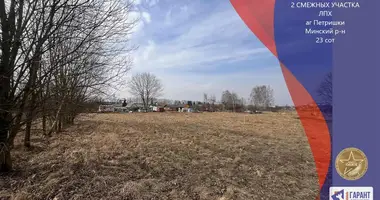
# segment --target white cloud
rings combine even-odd
[[[167,26],[171,25],[172,23],[171,14],[172,16],[172,9],[168,9],[170,10],[166,13],[165,18],[164,24]]]
[[[248,50],[240,50],[232,52],[218,51],[218,47],[210,46],[204,46],[191,48],[187,49],[175,48],[171,46],[161,45],[157,46],[153,41],[150,41],[148,45],[143,48],[141,48],[135,61],[136,70],[141,71],[141,70],[145,71],[154,70],[174,68],[178,69],[183,68],[191,67],[195,68],[211,66],[210,64],[214,62],[218,62],[225,61],[230,63],[233,62],[244,60],[250,57],[260,54],[266,54],[268,53],[266,48],[259,48]]]
[[[157,43],[152,42],[140,48],[136,55],[135,61],[135,65],[138,70],[145,70],[156,69],[190,67],[195,65],[200,66],[213,62],[223,61],[225,60],[229,62],[238,61],[260,54],[269,54],[269,51],[264,47],[250,48],[239,48],[239,45],[230,44],[231,39],[241,36],[242,31],[243,32],[249,33],[244,26],[239,28],[232,28],[233,25],[237,23],[242,23],[238,17],[233,12],[229,11],[215,14],[208,18],[196,24],[177,38],[167,41],[160,41]],[[156,51],[150,50],[155,47]]]
[[[147,12],[142,12],[141,14],[144,19],[146,23],[150,23],[151,21],[151,15]]]
[[[134,22],[135,22],[135,25],[132,30],[132,37],[142,33],[142,31],[144,27],[145,22],[147,24],[151,23],[151,15],[147,12],[133,11],[128,14],[128,17],[127,22],[131,23]]]
[[[130,23],[134,22],[136,23],[132,30],[132,31],[134,34],[138,34],[143,28],[143,24],[144,25],[140,20],[141,16],[140,12],[130,12],[128,15],[128,17],[127,22]]]
[[[148,5],[151,7],[155,5],[160,1],[158,0],[146,0],[148,1]]]
[[[186,6],[181,6],[180,8],[181,12],[187,12],[188,10],[188,6],[184,5]]]
[[[134,4],[136,5],[140,5],[142,2],[142,0],[133,0]]]
[[[150,44],[146,47],[145,47],[141,58],[144,60],[149,60],[149,55],[155,52],[155,45],[154,41],[150,40],[148,43]]]
[[[159,3],[159,0],[132,0],[134,4],[135,5],[141,7],[139,8],[143,7],[147,8],[149,7],[153,7]]]

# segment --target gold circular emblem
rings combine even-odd
[[[366,172],[368,168],[368,161],[366,155],[360,149],[354,148],[346,148],[341,151],[337,156],[335,162],[335,167],[339,175],[343,178],[347,180],[357,180],[361,178]]]

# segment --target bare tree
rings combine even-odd
[[[222,92],[221,103],[223,104],[223,108],[229,110],[231,103],[231,94],[229,90],[226,90]]]
[[[160,80],[154,75],[150,73],[144,72],[146,73],[139,73],[135,75],[134,75],[129,83],[129,89],[130,93],[141,99],[143,103],[145,109],[148,109],[151,99],[159,97],[163,91],[163,86]]]
[[[203,97],[203,102],[202,109],[205,110],[213,112],[216,110],[215,107],[216,99],[215,95],[209,95],[206,93],[204,93],[203,95],[204,99]]]
[[[247,103],[245,98],[243,97],[241,97],[240,102],[243,109],[246,110]]]
[[[255,86],[252,90],[250,96],[252,103],[256,108],[257,109],[266,109],[274,104],[274,98],[273,89],[268,85],[269,86],[263,85],[259,86]]]
[[[205,111],[209,111],[210,109],[210,107],[208,95],[209,94],[205,93],[203,95],[203,101],[202,110]]]
[[[231,101],[233,109],[233,112],[236,112],[236,108],[238,104],[240,104],[238,95],[234,92],[232,92],[231,95]]]
[[[204,103],[205,105],[208,101],[208,94],[206,93],[204,93],[203,97],[204,95]]]
[[[230,92],[229,90],[223,91],[221,101],[224,106],[224,108],[228,110],[232,110],[234,112],[236,111],[238,106],[239,106],[239,109],[242,102],[240,98],[239,100],[239,96],[234,92]]]
[[[317,91],[319,95],[322,99],[323,103],[328,105],[332,105],[333,98],[332,93],[333,93],[332,88],[332,74],[330,71],[326,76],[322,83],[321,82],[320,86]]]
[[[15,136],[25,127],[24,146],[30,146],[30,139],[31,129],[36,118],[42,118],[43,131],[49,133],[59,130],[66,125],[72,124],[76,115],[83,110],[84,104],[95,94],[100,93],[108,87],[129,69],[128,55],[132,48],[125,44],[135,22],[126,23],[132,4],[127,1],[119,0],[112,1],[96,0],[51,0],[47,1],[33,0],[0,0],[0,42],[1,46],[0,57],[0,171],[9,171],[12,167],[10,153]],[[50,128],[47,127],[46,121],[50,122]]]
[[[210,106],[210,111],[214,112],[215,110],[215,105],[216,99],[215,95],[211,95],[208,100],[208,102]]]

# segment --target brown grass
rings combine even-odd
[[[13,153],[16,171],[0,177],[0,198],[12,197],[12,199],[179,199],[230,200],[234,199],[269,199],[273,200],[296,199],[315,199],[318,191],[318,185],[315,167],[309,146],[301,125],[295,113],[268,113],[257,115],[230,113],[130,113],[126,114],[93,114],[80,117],[74,126],[60,134],[48,139],[44,139],[35,134],[32,141],[33,148],[27,151],[17,145]],[[17,142],[21,143],[19,137]]]

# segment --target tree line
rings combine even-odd
[[[218,104],[215,95],[209,95],[205,93],[203,96],[203,102],[195,102],[188,101],[187,104],[190,104],[197,109],[209,111],[225,111],[240,112],[246,110],[254,111],[257,110],[267,110],[275,105],[274,93],[273,89],[268,85],[259,85],[252,88],[251,92],[248,99],[239,96],[236,92],[228,90],[223,91],[219,102]],[[137,100],[142,102],[146,109],[149,105],[149,102],[156,101],[157,97],[162,96],[163,86],[160,80],[155,75],[148,73],[142,73],[134,75],[129,85],[130,93],[134,95]],[[318,87],[317,92],[321,99],[320,104],[332,105],[333,98],[332,89],[332,74],[330,71]],[[176,101],[166,99],[160,103],[171,104],[184,104],[184,102]],[[129,102],[132,102],[131,98]]]
[[[223,91],[222,94],[221,99],[221,103],[223,106],[222,110],[225,110],[235,112],[241,112],[247,110],[253,111],[258,110],[267,110],[269,107],[274,106],[274,92],[272,88],[268,85],[257,85],[259,86],[254,86],[251,90],[248,100],[242,97],[241,97],[236,93],[232,91],[228,90]]]
[[[37,124],[41,124],[43,134],[48,137],[55,132],[59,132],[65,127],[73,123],[77,115],[85,109],[85,105],[93,98],[103,93],[123,75],[130,67],[129,55],[134,48],[128,44],[128,38],[137,21],[128,18],[132,8],[132,3],[122,0],[43,0],[0,0],[0,94],[0,171],[8,171],[12,169],[11,150],[14,146],[14,140],[17,134],[24,132],[24,147],[30,147],[31,129]]]
[[[238,96],[235,92],[227,90],[223,91],[221,97],[220,104],[217,104],[217,101],[215,95],[209,95],[205,93],[203,96],[203,103],[197,102],[187,101],[185,102],[169,100],[161,101],[161,103],[172,104],[188,104],[196,109],[208,111],[227,111],[240,112],[248,109],[252,111],[257,110],[265,110],[274,105],[274,92],[272,88],[268,85],[260,85],[252,88],[249,100]],[[142,103],[145,109],[148,109],[148,107],[156,102],[158,97],[162,95],[163,90],[163,86],[159,78],[153,74],[147,72],[143,73],[139,73],[134,75],[128,85],[130,93]]]

